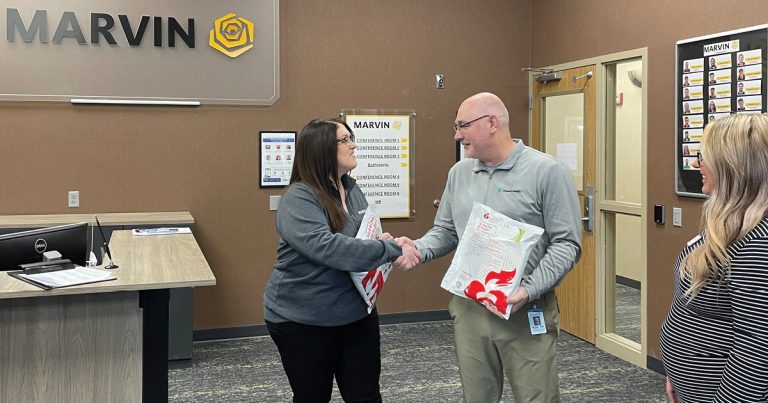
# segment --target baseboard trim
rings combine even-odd
[[[618,275],[616,275],[616,282],[625,286],[627,286],[637,290],[641,289],[641,282],[633,279]]]
[[[193,342],[202,342],[250,337],[264,336],[269,335],[265,324],[248,326],[206,329],[193,331]],[[447,310],[437,310],[435,311],[407,312],[403,313],[379,314],[379,321],[381,325],[442,321],[451,319]]]
[[[647,368],[656,372],[662,375],[666,376],[666,373],[663,366],[663,362],[660,360],[656,358],[649,355],[647,357],[646,364]]]
[[[216,328],[193,331],[193,342],[199,342],[219,340],[233,339],[249,337],[264,336],[269,334],[265,325],[253,325],[251,326],[232,327],[224,328]]]
[[[452,320],[447,310],[436,310],[434,311],[406,312],[400,313],[380,314],[379,319],[380,325],[387,325],[411,323],[441,321]]]

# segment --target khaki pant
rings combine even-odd
[[[539,403],[560,402],[559,392],[558,373],[555,359],[559,329],[559,311],[554,290],[535,301],[530,302],[507,320],[497,317],[480,304],[471,300],[454,296],[449,306],[449,311],[454,321],[456,349],[464,395],[464,402],[471,403],[499,402],[502,394],[503,382],[505,372],[517,403],[535,402]],[[544,310],[547,334],[531,335],[527,311],[535,306]]]

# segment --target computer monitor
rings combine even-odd
[[[88,255],[88,226],[86,222],[78,223],[32,230],[0,235],[0,270],[17,270],[20,264],[34,263],[43,261],[43,253],[47,251],[58,251],[63,259],[68,259],[77,265],[84,266]]]

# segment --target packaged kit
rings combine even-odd
[[[392,268],[391,263],[386,263],[367,272],[351,272],[350,275],[358,291],[367,304],[368,313],[371,313],[375,305],[376,299],[384,285]],[[369,205],[364,215],[360,228],[355,238],[368,239],[377,239],[382,233],[382,229],[380,219],[375,212],[373,207]]]
[[[509,319],[511,308],[506,299],[519,287],[526,265],[528,257],[543,233],[542,228],[514,220],[481,203],[474,202],[467,226],[460,240],[452,262],[441,283],[441,287],[456,295],[477,301],[498,316]]]

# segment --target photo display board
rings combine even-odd
[[[296,132],[290,131],[260,131],[260,187],[283,187],[288,185],[291,177],[293,164],[293,157],[295,156]]]
[[[709,123],[735,113],[764,113],[766,109],[766,52],[768,48],[768,25],[747,28],[678,41],[676,45],[676,163],[676,193],[681,196],[706,197],[702,192],[702,179],[697,160],[705,127]]]

